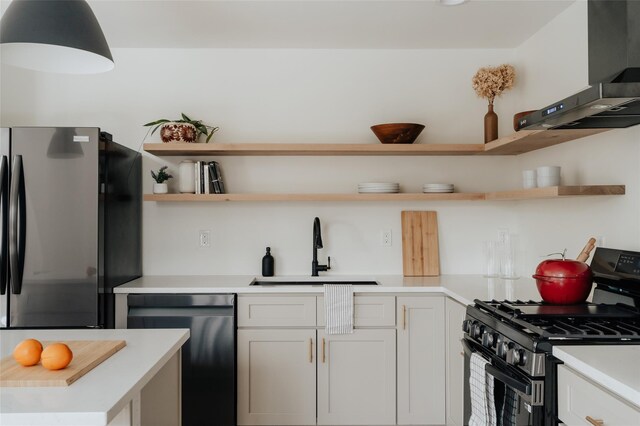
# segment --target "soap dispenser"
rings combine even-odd
[[[266,277],[269,277],[274,276],[274,259],[270,252],[270,247],[266,247],[266,253],[262,260],[262,275]]]

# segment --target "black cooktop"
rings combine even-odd
[[[640,339],[640,318],[629,318],[625,319],[615,318],[605,318],[570,317],[563,319],[556,318],[552,319],[538,318],[528,321],[531,327],[526,327],[525,332],[530,332],[551,339],[580,338],[586,338],[631,339],[635,340]]]
[[[555,339],[619,339],[640,340],[640,311],[636,308],[621,304],[614,305],[587,303],[572,305],[555,305],[532,301],[485,301],[475,300],[475,306],[486,313],[500,319],[501,324],[518,330],[533,338],[554,340]]]
[[[545,317],[611,317],[619,318],[640,316],[640,310],[621,304],[614,305],[610,304],[605,304],[585,303],[570,305],[557,305],[534,301],[494,301],[487,302],[479,302],[486,308],[492,311],[498,311],[516,318],[527,319]]]

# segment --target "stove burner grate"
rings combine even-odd
[[[636,339],[640,337],[640,321],[631,319],[606,319],[598,318],[594,319],[574,318],[569,318],[562,320],[554,318],[550,320],[542,319],[529,319],[528,321],[533,327],[537,328],[541,336],[550,338],[557,337],[567,338],[582,337],[593,337],[632,338]]]
[[[637,309],[624,305],[608,305],[587,303],[578,305],[553,305],[532,301],[494,301],[486,302],[475,300],[476,306],[499,318],[505,324],[519,329],[529,334],[548,339],[640,339],[640,313]]]

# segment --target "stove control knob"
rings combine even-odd
[[[485,331],[482,336],[482,344],[484,347],[491,348],[495,346],[496,341],[496,337],[495,333]]]
[[[484,326],[481,325],[476,323],[476,324],[473,325],[471,329],[471,336],[474,338],[480,338],[482,335],[484,331]]]
[[[468,333],[470,332],[470,328],[471,326],[472,320],[464,320],[462,324],[462,328],[463,332]]]
[[[521,349],[517,349],[513,348],[509,352],[507,361],[516,366],[524,366],[526,363],[526,359],[527,359],[525,351]]]
[[[497,355],[502,358],[506,358],[509,347],[508,343],[504,341],[500,342],[498,342],[496,349]]]

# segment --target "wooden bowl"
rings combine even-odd
[[[425,127],[424,125],[412,123],[390,123],[388,124],[382,124],[371,126],[371,129],[383,145],[384,144],[412,144]]]

